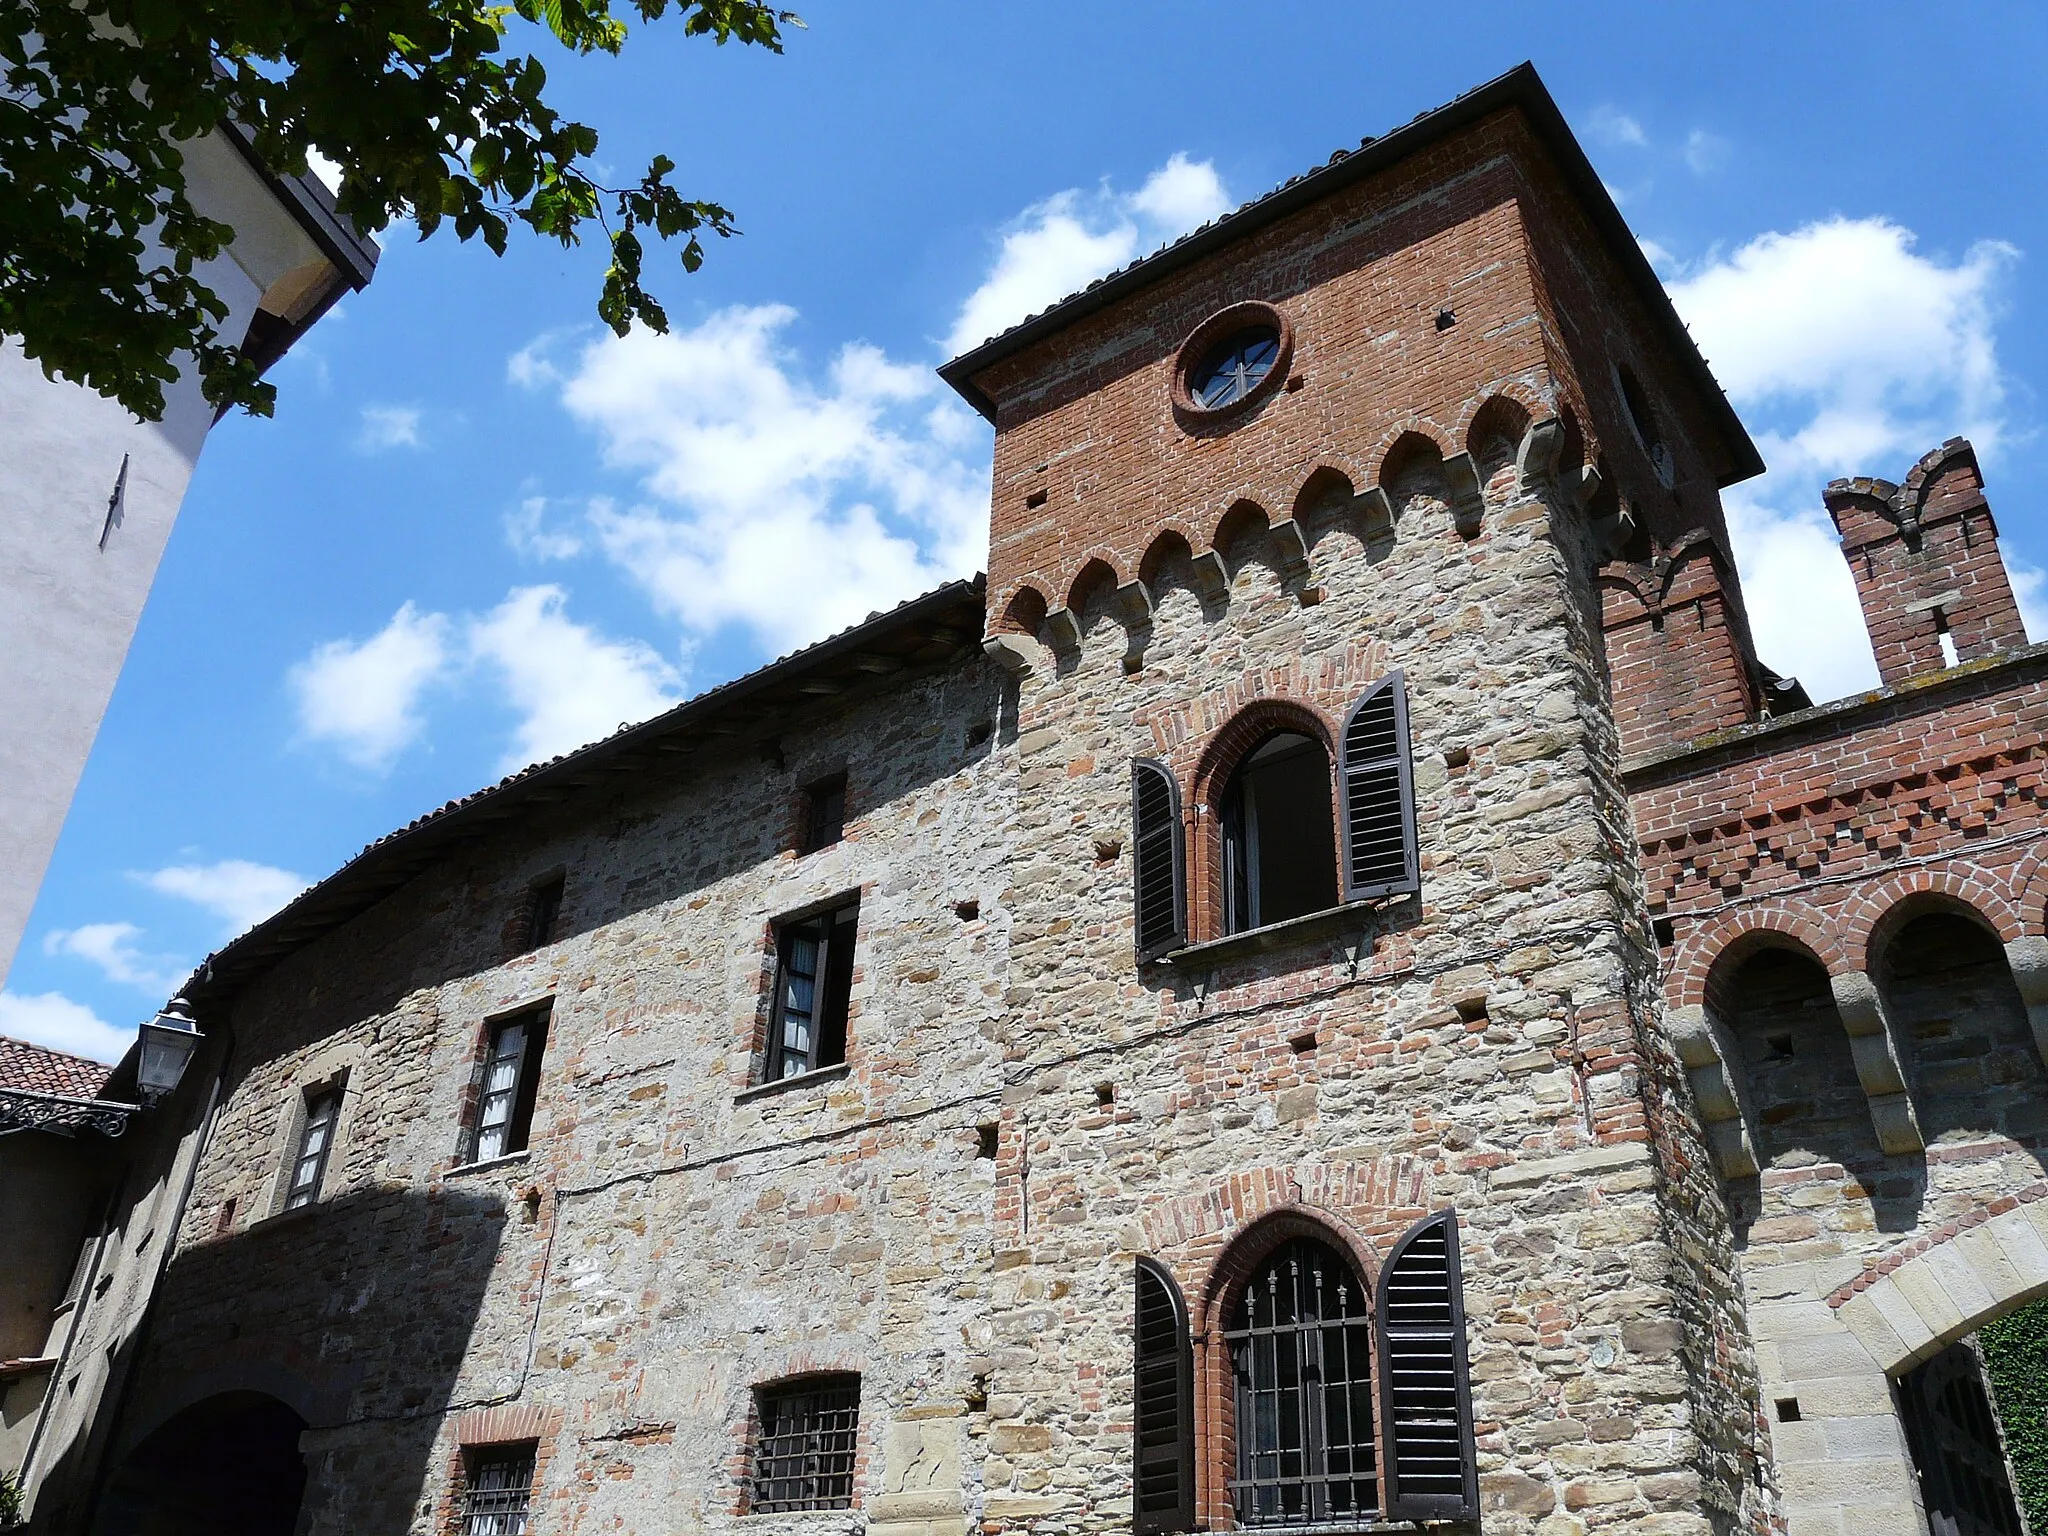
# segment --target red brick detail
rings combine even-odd
[[[1863,1274],[1840,1286],[1826,1297],[1826,1304],[1836,1310],[1880,1279],[1895,1272],[1909,1262],[2002,1214],[2048,1197],[2048,1180],[2040,1180],[2010,1192],[1948,1221],[1880,1255],[1866,1257]]]
[[[1673,1008],[1707,1004],[1711,989],[1728,967],[1762,948],[1792,949],[1807,954],[1831,974],[1851,969],[1845,949],[1830,931],[1821,915],[1802,902],[1782,901],[1730,912],[1683,935],[1667,976],[1666,997]]]
[[[507,1404],[494,1407],[473,1410],[463,1415],[457,1425],[457,1441],[461,1446],[472,1447],[541,1440],[553,1434],[561,1426],[562,1411],[535,1404]]]
[[[2013,866],[2007,876],[2007,895],[2015,916],[2023,931],[2031,931],[2038,934],[2048,930],[2048,851],[2031,850]]]
[[[1888,686],[1944,668],[1939,636],[1945,626],[1960,662],[2026,646],[2027,637],[1998,548],[1997,534],[1972,446],[1956,437],[1922,458],[1900,487],[1871,477],[1831,482],[1823,495],[1853,573],[1882,681]]]
[[[1755,717],[1757,707],[1746,648],[1733,623],[1729,574],[1721,550],[1707,531],[1696,528],[1642,562],[1613,562],[1601,568],[1598,579],[1611,694],[1625,756],[1741,726]]]
[[[1479,460],[1488,438],[1498,431],[1512,438],[1517,446],[1530,423],[1558,414],[1555,404],[1521,380],[1505,380],[1491,386],[1467,401],[1456,419],[1452,436]]]
[[[1928,911],[1960,909],[1996,933],[2003,944],[2019,938],[2023,930],[2017,914],[1991,877],[1960,861],[1944,866],[1903,871],[1859,889],[1841,911],[1837,926],[1849,968],[1873,974],[1888,942],[1905,923]]]

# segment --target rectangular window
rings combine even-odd
[[[94,1219],[80,1248],[63,1296],[53,1311],[53,1316],[60,1315],[79,1303],[94,1269],[104,1235],[106,1207],[103,1202],[95,1211]]]
[[[341,1089],[324,1090],[306,1100],[285,1206],[287,1210],[308,1205],[316,1198],[328,1161],[342,1100]]]
[[[465,1458],[464,1536],[523,1536],[527,1532],[535,1463],[535,1447],[529,1443],[468,1451]]]
[[[808,786],[805,791],[802,841],[800,851],[808,853],[839,842],[843,839],[845,815],[846,775],[838,774]]]
[[[537,949],[546,946],[555,940],[564,895],[565,877],[556,877],[535,887],[531,894],[532,905],[528,928],[528,949]]]
[[[858,913],[857,900],[837,909],[776,924],[778,964],[764,1077],[769,1081],[796,1076],[845,1060],[846,1026]]]
[[[817,1376],[781,1387],[760,1390],[757,1397],[760,1432],[754,1461],[750,1505],[752,1513],[852,1508],[858,1422],[859,1379],[856,1375]]]
[[[547,1016],[544,1012],[496,1023],[491,1030],[469,1161],[483,1162],[526,1149],[537,1089],[538,1069],[545,1040]]]

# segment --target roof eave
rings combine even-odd
[[[1526,61],[1502,75],[1221,218],[1214,223],[1070,297],[941,366],[938,374],[987,420],[995,421],[996,404],[974,381],[980,373],[1083,318],[1205,257],[1358,181],[1385,170],[1443,138],[1506,108],[1519,108],[1556,161],[1570,186],[1716,417],[1729,454],[1728,470],[1716,482],[1724,487],[1764,471],[1763,460],[1670,301],[1668,295],[1534,67]]]

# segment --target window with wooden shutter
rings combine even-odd
[[[1350,901],[1420,889],[1405,692],[1401,673],[1393,672],[1372,687],[1354,706],[1342,730],[1341,757],[1344,898]]]
[[[1150,959],[1186,944],[1185,891],[1179,794],[1171,771],[1155,761],[1140,760],[1133,762],[1133,873],[1136,949],[1141,960]]]
[[[1134,1406],[1134,1528],[1137,1536],[1194,1530],[1194,1456],[1192,1347],[1182,1296],[1170,1276],[1153,1261],[1141,1257],[1136,1264]]]
[[[1446,1211],[1416,1224],[1399,1240],[1380,1273],[1378,1302],[1388,1518],[1423,1520],[1477,1520],[1479,1513],[1474,1443],[1455,1211]]]

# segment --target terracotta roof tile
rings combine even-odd
[[[99,1096],[114,1069],[100,1062],[56,1051],[0,1035],[0,1088],[91,1099]]]

